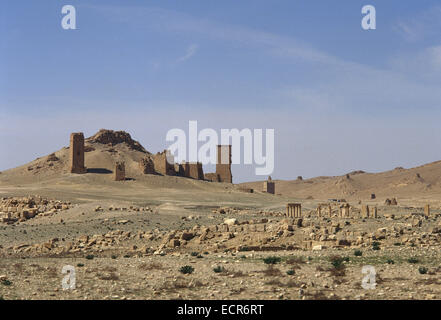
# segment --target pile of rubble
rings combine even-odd
[[[11,224],[17,222],[21,222],[33,218],[38,215],[45,216],[52,215],[62,210],[67,210],[72,206],[70,202],[65,202],[47,199],[37,196],[30,196],[21,198],[17,197],[1,198],[0,201],[0,222]]]

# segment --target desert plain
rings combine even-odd
[[[23,165],[0,173],[0,299],[303,299],[441,299],[441,161],[409,169],[397,168],[381,173],[369,173],[359,170],[340,176],[305,179],[298,177],[290,181],[273,180],[276,193],[263,192],[264,180],[239,184],[211,181],[157,173],[144,173],[139,166],[143,158],[153,156],[127,134],[104,130],[85,140],[85,174],[70,173],[69,146]],[[66,275],[62,271],[65,265],[75,268],[75,288],[63,289],[62,282]],[[114,171],[116,162],[125,163],[125,180],[115,182]],[[301,210],[297,216],[287,213],[287,204],[300,204]],[[364,266],[372,266],[375,271],[374,278],[362,272]],[[375,286],[366,289],[363,283]]]

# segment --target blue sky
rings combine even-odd
[[[199,128],[274,128],[276,139],[275,170],[272,178],[292,179],[298,176],[336,175],[359,169],[375,172],[400,166],[409,167],[441,159],[441,128],[439,124],[441,109],[441,6],[438,1],[357,1],[296,1],[224,0],[220,1],[52,0],[39,1],[7,0],[0,3],[0,150],[7,153],[0,156],[0,170],[20,165],[67,145],[70,132],[82,131],[88,136],[103,128],[128,131],[150,151],[156,152],[166,148],[165,135],[170,128],[187,129],[189,120],[198,120]],[[377,13],[377,30],[366,31],[361,28],[361,7],[367,4],[375,5]],[[61,8],[69,3],[77,9],[77,30],[63,30]],[[259,179],[250,166],[234,166],[233,173],[236,182]]]

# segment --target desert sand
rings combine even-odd
[[[352,172],[342,176],[284,181],[275,180],[275,194],[262,192],[263,181],[241,184],[222,183],[198,180],[184,177],[142,173],[138,162],[151,154],[129,136],[103,131],[85,141],[85,174],[69,173],[69,147],[0,174],[0,298],[6,299],[441,299],[441,161],[410,169],[397,168],[383,173]],[[62,290],[62,268],[66,265],[74,266],[76,274],[76,289]],[[362,267],[370,264],[376,269],[375,289],[364,289]],[[113,181],[113,172],[117,161],[125,163],[125,181]],[[302,210],[301,217],[286,216],[287,203],[300,203]],[[348,205],[349,211],[342,214],[343,207]]]

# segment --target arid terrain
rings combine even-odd
[[[138,162],[151,154],[129,136],[118,139],[105,132],[109,140],[104,141],[102,132],[85,141],[85,163],[87,174],[69,173],[69,148],[65,148],[20,167],[0,172],[0,298],[5,299],[441,299],[441,161],[412,169],[399,168],[383,173],[365,173],[360,171],[337,177],[322,177],[289,181],[275,181],[275,194],[262,192],[263,181],[243,184],[212,182],[176,176],[142,173]],[[76,289],[62,289],[63,269],[67,264],[75,267]],[[366,264],[375,267],[375,289],[364,289],[361,282],[367,275],[361,272]],[[113,171],[118,160],[125,163],[125,181],[113,181]],[[301,203],[302,217],[285,216],[287,203]]]

